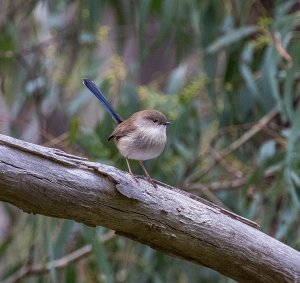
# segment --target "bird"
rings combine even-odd
[[[166,130],[166,126],[171,124],[163,113],[157,110],[153,110],[151,109],[139,111],[134,113],[128,118],[124,120],[116,111],[108,101],[94,82],[89,79],[83,79],[83,83],[96,97],[104,106],[115,122],[117,124],[112,133],[108,138],[108,140],[114,140],[117,148],[123,157],[125,158],[129,174],[137,181],[137,177],[133,174],[128,160],[137,160],[141,166],[145,174],[148,181],[156,188],[156,185],[144,166],[143,161],[156,158],[162,153],[165,147],[167,139]]]

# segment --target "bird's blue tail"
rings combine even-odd
[[[98,99],[105,107],[108,111],[116,123],[120,124],[123,120],[120,116],[114,109],[112,106],[106,99],[100,90],[96,85],[95,83],[88,79],[84,79],[83,82],[83,83]]]

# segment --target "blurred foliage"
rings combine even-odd
[[[153,177],[197,194],[259,223],[263,231],[300,251],[300,145],[299,141],[300,129],[299,77],[300,52],[299,27],[300,13],[298,1],[277,0],[245,1],[190,0],[98,1],[89,0],[33,1],[15,0],[1,2],[0,22],[0,132],[47,146],[51,146],[126,170],[125,162],[115,148],[107,139],[113,128],[113,123],[101,106],[82,84],[82,79],[87,76],[97,82],[112,103],[125,118],[138,109],[155,108],[165,113],[173,123],[168,129],[168,142],[165,152],[157,159],[146,164]],[[92,229],[74,222],[24,214],[12,206],[2,203],[0,207],[0,280],[16,278],[17,272],[27,266],[38,264],[45,265],[86,245],[91,245],[91,251],[79,261],[72,262],[59,269],[52,266],[48,272],[23,278],[23,282],[233,282],[214,271],[164,255],[145,246],[117,236],[102,241],[108,231],[100,227]],[[132,162],[136,173],[143,174],[136,163]]]

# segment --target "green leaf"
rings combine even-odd
[[[92,250],[94,254],[96,257],[99,268],[103,273],[105,277],[105,282],[108,283],[113,283],[115,282],[113,274],[112,269],[108,260],[107,257],[105,249],[101,241],[101,237],[103,234],[104,228],[101,227],[93,228],[88,227],[84,226],[83,228],[83,232],[86,239],[92,246]]]
[[[260,162],[262,162],[270,158],[275,154],[276,150],[276,144],[274,140],[270,140],[262,144],[262,146],[260,148],[260,155],[259,153],[260,158]]]
[[[45,237],[47,245],[47,250],[49,258],[49,261],[53,262],[55,259],[54,249],[54,245],[52,237],[53,225],[53,221],[50,220],[52,219],[47,219],[46,227],[45,232]],[[50,277],[52,282],[58,282],[57,279],[57,273],[56,269],[52,266],[50,270]]]
[[[63,256],[64,252],[64,248],[67,243],[67,241],[71,234],[71,230],[75,227],[73,226],[79,225],[75,222],[70,220],[63,220],[63,222],[60,229],[57,237],[53,244],[54,248],[54,253],[56,257],[60,257]]]
[[[175,93],[179,91],[182,88],[185,81],[186,72],[187,70],[187,65],[185,64],[181,64],[183,65],[179,65],[172,73],[169,79],[167,86],[166,92],[169,93]]]
[[[251,35],[258,31],[258,27],[256,26],[245,26],[240,28],[233,30],[218,38],[217,40],[207,47],[206,52],[209,54],[213,54],[230,45],[241,40],[246,37]]]
[[[251,44],[247,44],[243,51],[242,55],[240,68],[241,72],[242,75],[245,81],[246,85],[250,92],[256,99],[261,100],[256,82],[251,70],[249,66],[251,63],[253,59],[253,44],[249,43]]]

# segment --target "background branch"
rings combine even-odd
[[[40,274],[44,274],[49,272],[53,269],[61,269],[66,267],[70,264],[78,261],[86,257],[92,253],[92,247],[90,243],[60,258],[56,260],[51,261],[45,264],[38,264],[40,263],[32,264],[27,264],[20,269],[9,277],[4,280],[3,283],[15,283],[20,282],[23,278],[34,275]],[[101,237],[101,242],[104,243],[110,240],[114,235],[111,230]]]

